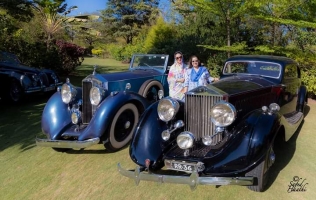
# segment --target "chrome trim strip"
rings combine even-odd
[[[62,148],[75,148],[73,149],[81,148],[85,148],[99,143],[100,139],[101,138],[94,138],[82,141],[78,141],[60,140],[56,140],[44,139],[36,138],[36,145],[39,146],[45,147]]]
[[[118,165],[118,170],[120,174],[129,178],[134,179],[134,180],[137,186],[139,184],[140,180],[150,181],[162,183],[166,183],[185,184],[190,186],[191,190],[192,190],[196,189],[197,185],[241,185],[245,186],[249,185],[253,185],[254,181],[254,177],[199,177],[199,175],[197,172],[193,172],[190,176],[180,176],[166,175],[162,175],[144,172],[141,172],[140,168],[138,165],[135,170],[127,170],[122,168],[119,162]]]

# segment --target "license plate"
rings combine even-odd
[[[196,165],[195,163],[191,163],[175,161],[170,161],[166,160],[165,162],[165,166],[169,169],[179,171],[190,172],[190,173],[196,170]]]
[[[55,89],[55,86],[52,86],[44,88],[44,91],[50,91]]]

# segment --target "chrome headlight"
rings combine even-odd
[[[104,90],[98,87],[95,86],[91,88],[90,91],[90,101],[92,105],[99,105],[99,104],[102,100],[104,96]]]
[[[179,147],[179,148],[183,149],[187,149],[192,147],[194,143],[194,135],[191,133],[186,131],[181,133],[177,136],[177,143]]]
[[[233,123],[236,118],[236,111],[235,107],[232,104],[225,102],[222,101],[218,103],[211,108],[211,114],[210,112],[211,119],[215,126],[224,127],[228,126]]]
[[[71,119],[73,124],[79,124],[79,123],[81,119],[81,115],[80,111],[76,112],[73,112],[71,115]]]
[[[165,98],[160,100],[158,105],[157,112],[158,110],[158,115],[161,120],[167,122],[173,119],[177,113],[179,109],[180,106],[178,102],[175,100],[169,97],[167,97]]]
[[[61,92],[61,97],[63,102],[67,104],[71,102],[71,101],[75,99],[77,92],[77,91],[70,83],[66,83],[62,85]]]

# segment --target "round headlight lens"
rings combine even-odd
[[[73,124],[78,124],[80,120],[80,112],[73,112],[71,115],[71,119]]]
[[[235,108],[232,104],[225,102],[219,102],[219,103],[215,105],[212,107],[210,115],[211,115],[211,119],[215,126],[225,127],[228,126],[233,123],[236,117],[236,112]]]
[[[159,118],[163,121],[167,122],[173,119],[177,113],[179,109],[180,106],[178,102],[175,100],[169,97],[162,99],[159,102],[158,107],[157,109]]]
[[[92,105],[100,105],[98,104],[102,101],[103,95],[103,91],[99,88],[95,86],[91,88],[90,91],[90,101]]]
[[[177,136],[177,143],[179,147],[179,148],[183,149],[187,149],[192,147],[194,143],[194,137],[192,133],[186,131],[181,133]]]
[[[61,92],[62,101],[67,104],[71,102],[75,97],[77,92],[76,89],[69,84],[67,83],[66,83],[62,85]]]

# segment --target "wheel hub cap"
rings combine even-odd
[[[127,121],[124,126],[126,130],[127,129],[130,127],[131,123],[130,121]]]

